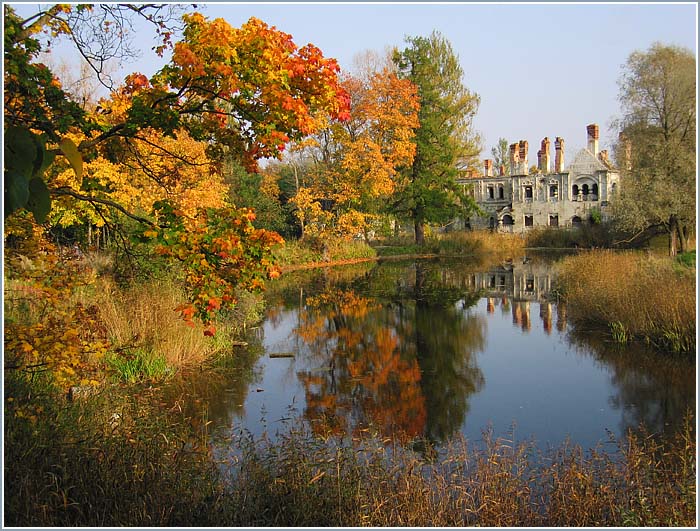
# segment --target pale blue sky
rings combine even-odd
[[[199,10],[211,18],[221,17],[238,27],[252,15],[292,35],[298,46],[312,42],[326,55],[337,59],[344,70],[351,70],[354,55],[365,50],[382,50],[388,46],[404,47],[404,37],[422,35],[438,30],[450,41],[462,64],[465,85],[481,96],[481,104],[474,125],[483,137],[483,157],[490,156],[490,150],[502,136],[513,142],[522,139],[528,140],[530,147],[530,164],[536,163],[536,153],[542,138],[560,136],[565,138],[567,161],[586,143],[585,125],[595,122],[601,127],[601,149],[608,148],[612,140],[609,128],[611,120],[619,113],[617,79],[630,52],[647,49],[654,41],[688,47],[696,53],[697,5],[692,3],[620,4],[399,4],[266,4],[210,4],[199,4]],[[159,64],[150,58],[151,39],[140,35],[145,56],[136,64],[127,66],[127,71],[138,70],[150,76]]]

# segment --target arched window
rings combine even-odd
[[[493,186],[489,186],[488,189],[488,198],[490,199],[494,199],[494,190]]]
[[[588,196],[589,194],[589,186],[588,184],[584,184],[582,187],[582,193],[584,197]]]
[[[494,228],[495,226],[495,219],[494,217],[490,217],[489,222],[489,226],[490,228]]]
[[[592,184],[592,188],[591,192],[594,196],[598,196],[599,188],[597,183]]]
[[[498,198],[500,199],[504,199],[504,190],[503,186],[499,186],[498,193]]]
[[[558,187],[555,183],[554,185],[550,185],[549,190],[549,196],[552,198],[556,198],[558,194]]]
[[[616,193],[617,189],[617,183],[612,183],[611,192],[614,195]]]
[[[511,215],[507,214],[505,214],[502,219],[503,226],[504,225],[513,225],[514,223],[514,221]]]
[[[577,197],[579,194],[579,189],[578,185],[574,184],[572,188],[572,193],[573,197]]]
[[[572,226],[575,227],[580,227],[582,223],[582,219],[578,216],[573,216],[572,219]]]

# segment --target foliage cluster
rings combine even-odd
[[[633,252],[591,251],[564,258],[557,266],[559,290],[569,304],[571,318],[580,322],[605,327],[614,327],[617,336],[646,340],[665,350],[690,353],[694,352],[696,344],[696,282],[694,270],[679,270],[671,260]]]
[[[270,246],[282,240],[277,234],[254,226],[255,212],[230,200],[250,200],[226,183],[223,167],[231,162],[256,172],[258,159],[279,156],[288,142],[301,139],[315,132],[325,120],[349,120],[349,96],[339,84],[339,65],[311,44],[299,48],[289,35],[254,18],[235,29],[222,19],[209,20],[197,12],[184,14],[178,42],[166,6],[53,5],[23,20],[11,6],[4,6],[5,33],[4,80],[9,89],[5,93],[5,216],[15,217],[29,210],[47,230],[68,229],[77,234],[108,226],[128,253],[131,237],[156,243],[145,248],[152,255],[166,257],[187,275],[187,301],[179,308],[186,323],[194,317],[208,325],[204,333],[214,334],[213,318],[220,312],[231,310],[236,304],[235,289],[261,289],[264,280],[280,274],[270,260]],[[172,57],[151,79],[137,72],[129,75],[98,102],[93,96],[79,103],[47,65],[41,64],[41,53],[67,38],[100,77],[102,61],[125,49],[130,17],[145,19],[163,40],[156,53],[172,48]]]
[[[615,217],[618,223],[635,232],[652,227],[660,227],[668,234],[670,256],[686,251],[692,229],[696,221],[696,75],[696,56],[691,50],[674,46],[667,46],[656,42],[647,51],[634,51],[623,66],[619,82],[622,116],[618,122],[620,136],[615,155],[622,174],[620,195],[613,203]]]

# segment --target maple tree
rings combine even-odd
[[[214,314],[236,303],[231,291],[236,285],[259,290],[263,277],[274,277],[279,273],[271,262],[270,246],[280,240],[277,235],[253,227],[254,212],[228,204],[221,170],[224,157],[233,158],[250,170],[256,170],[259,158],[278,156],[289,142],[314,132],[322,116],[342,121],[349,117],[349,97],[338,81],[339,64],[311,44],[298,48],[291,36],[252,17],[242,28],[234,28],[222,19],[210,20],[198,13],[184,14],[182,38],[172,45],[172,33],[159,13],[162,6],[127,6],[57,5],[23,20],[5,5],[5,149],[5,217],[29,209],[39,224],[48,218],[55,223],[115,223],[126,217],[142,225],[142,237],[157,243],[153,248],[160,254],[182,262],[191,288],[189,304],[182,308],[184,318],[195,315],[211,325]],[[42,46],[38,35],[43,34],[47,43],[68,35],[85,58],[99,59],[84,40],[86,34],[79,21],[93,20],[99,12],[102,32],[111,35],[111,23],[123,24],[125,11],[135,12],[153,22],[164,43],[155,50],[159,54],[172,47],[172,60],[150,79],[139,73],[132,74],[90,113],[84,111],[64,89],[48,67],[36,61]],[[96,34],[96,41],[106,47],[102,59],[115,52],[113,41]]]

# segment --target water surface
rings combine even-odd
[[[408,441],[426,437],[439,445],[459,433],[476,441],[490,425],[497,436],[513,433],[518,440],[531,439],[542,447],[557,445],[568,438],[587,449],[609,439],[609,432],[618,437],[643,423],[653,432],[669,435],[678,428],[687,409],[695,410],[695,364],[692,360],[654,353],[637,344],[624,348],[612,343],[600,332],[575,330],[567,318],[569,309],[552,296],[553,279],[551,260],[535,256],[496,264],[439,260],[390,261],[288,274],[269,291],[267,317],[252,336],[249,351],[237,353],[240,369],[206,385],[211,419],[222,432],[246,430],[258,436],[265,433],[271,436],[287,422],[305,422],[321,433],[355,433],[371,425],[386,436]]]

